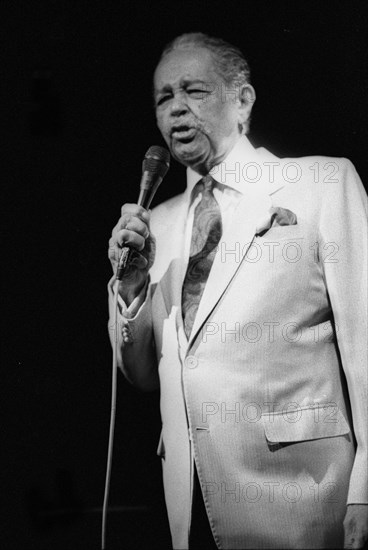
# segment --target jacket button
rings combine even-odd
[[[192,369],[197,367],[198,365],[198,360],[195,356],[189,355],[185,360],[185,366],[188,368]]]

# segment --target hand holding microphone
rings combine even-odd
[[[119,291],[127,305],[137,296],[145,284],[149,270],[154,262],[155,254],[155,238],[150,232],[148,209],[158,187],[169,168],[170,155],[166,149],[158,146],[151,146],[146,154],[143,163],[138,204],[127,204],[123,205],[120,218],[112,232],[112,236],[109,242],[109,256],[114,272],[121,281]]]

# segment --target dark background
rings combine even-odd
[[[2,491],[6,506],[0,544],[2,549],[98,549],[109,421],[111,352],[107,332],[106,286],[111,270],[107,257],[107,242],[123,202],[136,200],[143,154],[151,144],[164,144],[155,126],[151,96],[151,76],[163,45],[179,33],[199,30],[222,37],[241,47],[252,68],[257,96],[250,139],[282,156],[317,154],[349,157],[367,182],[365,98],[367,94],[366,55],[366,29],[365,2],[290,2],[270,1],[141,3],[137,2],[60,1],[11,2],[0,3],[1,39],[1,165],[4,231],[2,271],[9,276],[4,289],[2,385],[6,409],[1,426],[4,461]],[[117,423],[108,536],[109,549],[168,548],[168,531],[161,486],[161,464],[155,454],[160,428],[157,394],[139,394],[119,375]],[[155,198],[156,203],[181,191],[185,183],[184,170],[175,163]]]

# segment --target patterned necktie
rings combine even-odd
[[[202,197],[195,209],[194,216],[189,261],[182,289],[182,310],[185,332],[188,338],[190,334],[202,295],[213,263],[216,252],[216,248],[221,238],[222,232],[222,226],[220,209],[213,193],[213,188],[214,182],[211,176],[207,175],[200,180],[196,186],[196,190],[202,193]]]

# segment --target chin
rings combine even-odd
[[[171,149],[173,157],[179,162],[187,166],[194,168],[199,165],[203,165],[207,164],[208,158],[208,152],[201,149],[193,143],[186,144],[182,143],[178,146],[180,147],[175,146]]]

